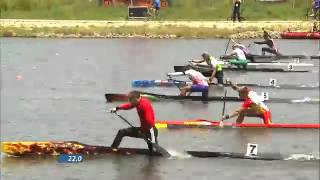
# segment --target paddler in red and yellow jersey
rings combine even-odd
[[[157,138],[158,134],[158,130],[155,126],[155,115],[153,107],[151,103],[148,99],[141,97],[140,92],[136,91],[131,91],[128,95],[128,97],[129,103],[123,104],[111,109],[110,112],[113,113],[117,112],[119,110],[127,110],[131,109],[136,108],[138,114],[140,119],[140,122],[141,126],[139,127],[131,127],[119,130],[111,146],[115,151],[119,146],[122,140],[122,138],[126,136],[138,138],[142,138],[146,137],[153,143],[159,144],[158,143]],[[152,153],[153,152],[153,148],[151,143],[148,143],[148,147],[150,152]]]
[[[222,119],[221,121],[237,116],[236,124],[241,124],[244,120],[245,117],[258,117],[263,119],[265,125],[266,124],[267,125],[272,124],[271,113],[268,107],[263,103],[264,99],[255,92],[249,88],[247,87],[240,87],[230,82],[233,89],[239,92],[239,94],[240,98],[244,100],[244,101],[241,108],[230,115],[225,115]]]

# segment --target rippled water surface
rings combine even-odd
[[[1,141],[30,141],[75,140],[86,144],[103,145],[110,145],[118,129],[128,126],[114,115],[109,114],[106,110],[118,104],[105,104],[104,93],[126,93],[132,89],[130,82],[136,79],[165,79],[167,72],[173,71],[173,65],[181,65],[192,58],[197,58],[205,50],[216,56],[223,55],[228,40],[159,40],[137,39],[37,39],[1,38]],[[313,180],[319,178],[319,160],[309,161],[261,161],[234,159],[210,158],[165,159],[157,157],[137,156],[113,156],[107,155],[89,159],[80,164],[59,164],[55,158],[8,158],[2,154],[1,163],[1,179],[113,179],[132,180],[153,179],[157,180],[166,179],[231,179],[250,179]],[[200,150],[230,152],[245,152],[247,143],[259,143],[259,153],[269,153],[280,154],[287,157],[294,154],[307,155],[312,154],[319,157],[319,130],[287,129],[187,129],[171,130],[161,129],[159,137],[160,144],[168,149],[180,152],[187,150]],[[157,119],[170,120],[197,118],[216,120],[221,116],[222,102],[212,102],[205,104],[198,102],[166,102],[154,102]],[[272,73],[252,72],[248,73],[226,72],[226,76],[239,83],[260,83],[267,84],[270,78],[276,78],[278,83],[319,85],[319,60],[309,61],[316,65],[310,73]],[[274,123],[319,123],[319,104],[274,104],[268,103],[273,115]],[[319,41],[305,40],[275,40],[283,54],[293,54],[314,55],[319,53]],[[308,97],[319,98],[319,90],[275,90],[255,89],[259,92],[268,91],[271,97],[289,98],[294,99]],[[128,147],[145,147],[143,140],[125,138],[121,145]],[[178,94],[178,88],[152,88],[145,90],[167,94]],[[136,111],[120,112],[138,126]],[[230,113],[241,105],[236,102],[227,102],[225,112]],[[258,54],[260,47],[253,44],[249,47]],[[249,118],[245,122],[261,122],[260,120]],[[230,95],[236,95],[230,88]],[[243,41],[248,45],[251,41]]]

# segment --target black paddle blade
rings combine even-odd
[[[159,145],[155,143],[152,143],[152,145],[156,150],[158,152],[164,157],[168,158],[171,157],[171,154],[165,149]]]

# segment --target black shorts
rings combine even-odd
[[[223,78],[224,74],[223,76],[223,71],[217,71],[215,75],[215,76],[217,79],[218,84],[223,84]]]
[[[158,137],[158,131],[156,127],[151,128],[149,131],[145,132],[142,135],[141,130],[141,128],[139,127],[128,127],[130,128],[120,129],[117,134],[117,135],[112,144],[111,147],[116,148],[119,146],[122,140],[122,138],[128,136],[128,137],[141,138],[143,139],[146,138],[152,142],[158,144],[157,135]],[[154,151],[153,150],[152,144],[148,142],[147,142],[150,152]]]

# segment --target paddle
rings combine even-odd
[[[176,80],[177,79],[168,78],[170,79],[166,79],[174,82],[180,82],[178,83],[174,83],[180,90],[180,86],[178,85],[179,83],[184,84],[188,84],[188,81]],[[212,82],[207,84],[210,86],[212,86],[210,85],[214,86],[219,84]]]
[[[225,102],[227,101],[225,101],[227,94],[227,89],[225,89],[224,97],[223,102],[223,106],[222,115],[222,119],[223,117],[225,113]],[[223,121],[221,120],[219,123],[219,127],[223,127]]]
[[[228,49],[231,39],[230,37],[227,44],[224,54],[225,56],[226,54]]]
[[[181,81],[170,78],[172,77],[170,75],[168,80],[173,81],[174,85],[178,88],[179,88],[180,92],[181,90],[181,89],[179,85],[177,85],[179,84],[174,82],[177,82],[185,83],[186,85],[186,82],[185,81]]]
[[[143,138],[147,143],[151,143],[152,145],[156,150],[158,152],[163,156],[166,157],[171,157],[170,153],[159,145],[150,141],[145,135],[141,133],[141,134]],[[118,114],[115,111],[114,115],[115,114],[121,119],[129,125],[129,126],[134,127],[129,121],[122,116]]]

